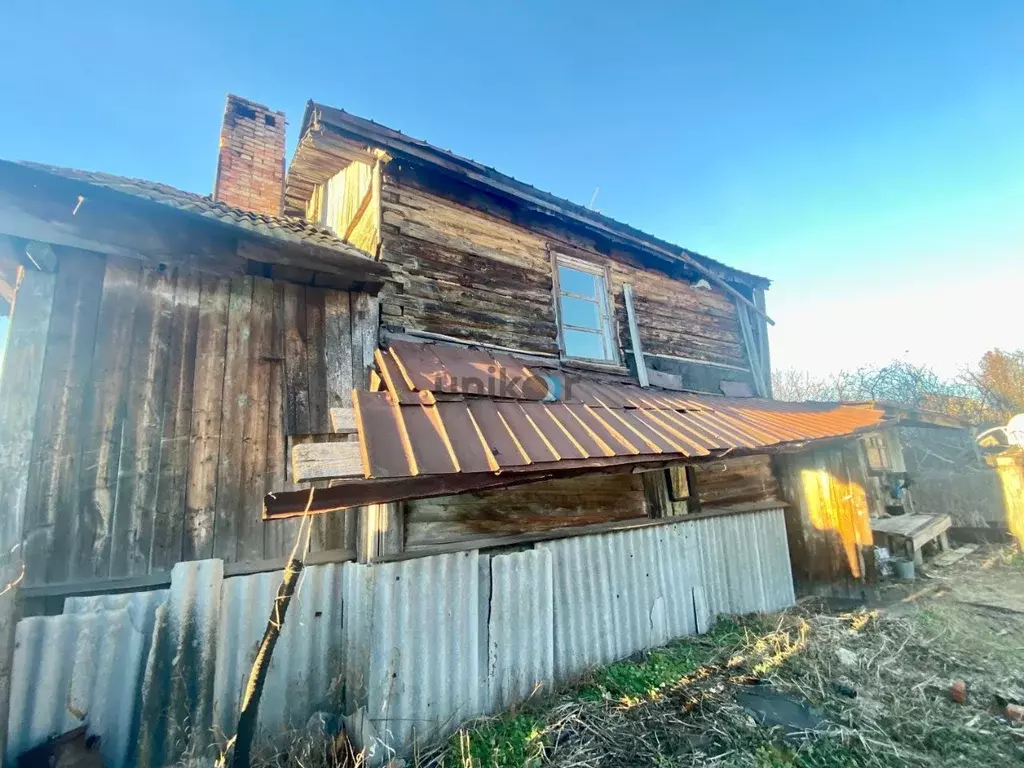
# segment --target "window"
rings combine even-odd
[[[862,442],[866,456],[869,470],[873,472],[882,472],[890,470],[889,453],[883,437],[876,435],[865,436]]]
[[[618,363],[618,356],[611,329],[605,271],[600,267],[563,256],[555,256],[556,271],[557,312],[562,348],[566,357]]]

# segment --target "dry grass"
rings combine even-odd
[[[598,766],[988,766],[1019,764],[1024,756],[1024,727],[1006,723],[996,702],[996,693],[1024,691],[1024,614],[967,604],[1001,605],[1024,592],[1024,558],[1001,550],[958,563],[947,578],[952,587],[935,578],[925,595],[890,594],[893,605],[874,612],[830,613],[813,604],[775,616],[722,622],[711,636],[689,639],[594,672],[590,679],[553,699],[468,725],[440,749],[418,762],[424,766],[560,766],[567,768]],[[821,731],[793,736],[758,724],[733,696],[737,688],[755,681],[805,700],[827,717],[829,725]],[[965,705],[952,702],[948,688],[955,679],[966,679],[971,696]]]
[[[803,767],[992,766],[1020,764],[1024,758],[1024,726],[1007,723],[996,703],[996,694],[1024,692],[1024,555],[1005,549],[983,551],[922,583],[891,588],[881,609],[834,613],[814,602],[777,615],[721,619],[710,634],[681,640],[597,670],[553,697],[525,704],[514,711],[468,723],[445,742],[416,755],[408,764],[420,768],[469,768],[641,766]],[[365,763],[343,736],[311,738],[308,732],[278,735],[274,748],[264,743],[254,755],[256,768],[358,768]],[[735,699],[736,690],[753,685],[769,686],[805,701],[825,716],[829,725],[817,732],[785,735],[781,729],[762,726]],[[950,700],[949,685],[958,678],[967,681],[970,697],[962,706]]]

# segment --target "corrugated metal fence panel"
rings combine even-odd
[[[132,741],[136,694],[150,637],[134,622],[129,608],[123,607],[115,610],[29,618],[19,622],[16,632],[16,648],[12,671],[11,698],[7,751],[7,761],[12,765],[21,752],[84,723],[88,725],[90,733],[101,735],[101,749],[106,765],[119,766],[129,763],[126,757]]]
[[[275,649],[259,708],[259,726],[266,734],[303,726],[313,711],[340,711],[342,702],[331,697],[342,690],[343,666],[341,651],[342,625],[342,565],[308,566],[303,571]],[[228,736],[233,735],[243,692],[281,582],[282,571],[275,571],[224,580],[214,688],[214,732]]]
[[[693,599],[693,541],[688,531],[679,526],[660,526],[631,531],[566,539],[542,544],[538,548],[551,552],[554,565],[554,646],[556,675],[561,678],[573,676],[594,665],[606,663],[663,643],[672,637],[694,632]]]
[[[794,604],[795,597],[790,567],[783,509],[774,509],[752,514],[742,514],[694,521],[688,524],[696,530],[698,545],[698,559],[704,595],[711,620],[723,613],[740,614],[761,611],[774,611]]]
[[[342,580],[344,612],[342,634],[342,647],[345,664],[345,712],[352,712],[367,704],[367,670],[369,666],[371,621],[373,601],[373,581],[371,577],[373,569],[367,565],[355,563],[346,563],[342,570]]]
[[[430,738],[456,726],[460,720],[483,713],[486,703],[486,680],[482,677],[481,660],[485,628],[481,623],[479,552],[473,551],[375,566],[371,569],[373,581],[368,684],[368,711],[381,737],[400,752],[412,745],[415,736]]]
[[[115,610],[123,608],[128,610],[134,625],[139,628],[149,637],[152,632],[157,608],[164,603],[170,594],[170,590],[151,590],[153,591],[100,595],[65,597],[63,614],[76,614]]]
[[[466,718],[511,705],[546,683],[707,628],[717,614],[775,610],[794,604],[783,510],[776,509],[537,544],[536,549],[489,558],[473,551],[371,566],[355,564],[312,566],[306,569],[277,647],[261,706],[260,725],[266,735],[303,724],[315,710],[352,712],[364,706],[381,739],[400,753],[409,751],[414,738],[435,739]],[[67,599],[63,616],[28,618],[18,624],[8,751],[9,757],[79,723],[78,712],[103,739],[106,765],[167,766],[208,746],[215,725],[226,736],[233,732],[240,696],[280,582],[280,571],[223,580],[223,564],[216,560],[177,564],[167,591]],[[345,702],[338,700],[344,682]]]
[[[142,685],[141,717],[137,750],[137,765],[160,767],[179,761],[189,743],[199,750],[212,740],[213,696],[223,577],[223,560],[206,560],[178,563],[172,570],[172,583],[167,601],[157,609],[151,650]]]
[[[762,578],[766,586],[767,601],[763,610],[776,611],[795,605],[796,598],[785,523],[785,509],[777,508],[756,516],[755,525],[760,528],[760,545],[766,554],[762,559]]]
[[[488,666],[486,671],[489,682],[490,708],[492,712],[504,709],[530,696],[539,688],[547,693],[554,679],[554,608],[552,556],[550,550],[539,549],[491,557],[488,638]]]

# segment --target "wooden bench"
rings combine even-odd
[[[903,550],[908,558],[912,558],[917,565],[922,564],[922,548],[928,542],[936,540],[941,551],[945,551],[949,548],[947,532],[951,526],[951,517],[947,515],[911,514],[871,519],[871,531],[876,538],[887,537],[890,552],[896,553],[897,540],[902,538]]]

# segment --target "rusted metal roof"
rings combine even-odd
[[[375,351],[376,366],[383,388],[377,392],[356,391],[353,395],[364,477],[335,480],[330,488],[318,490],[311,511],[325,511],[374,502],[416,498],[512,485],[542,478],[642,465],[654,467],[676,462],[758,452],[875,429],[885,421],[882,409],[834,403],[787,403],[755,398],[734,398],[669,391],[558,370],[537,368],[510,356],[440,344],[393,341],[388,349]],[[267,498],[265,517],[302,513],[307,501],[305,493],[297,509],[287,493]]]
[[[535,370],[509,356],[448,346],[395,341],[387,351],[378,350],[377,363],[388,390],[356,393],[355,402],[367,478],[390,478],[468,472],[494,472],[564,461],[646,456],[684,459],[839,436],[878,426],[884,414],[879,410],[835,404],[796,404],[749,398],[731,398],[680,393],[596,380],[560,371]]]

